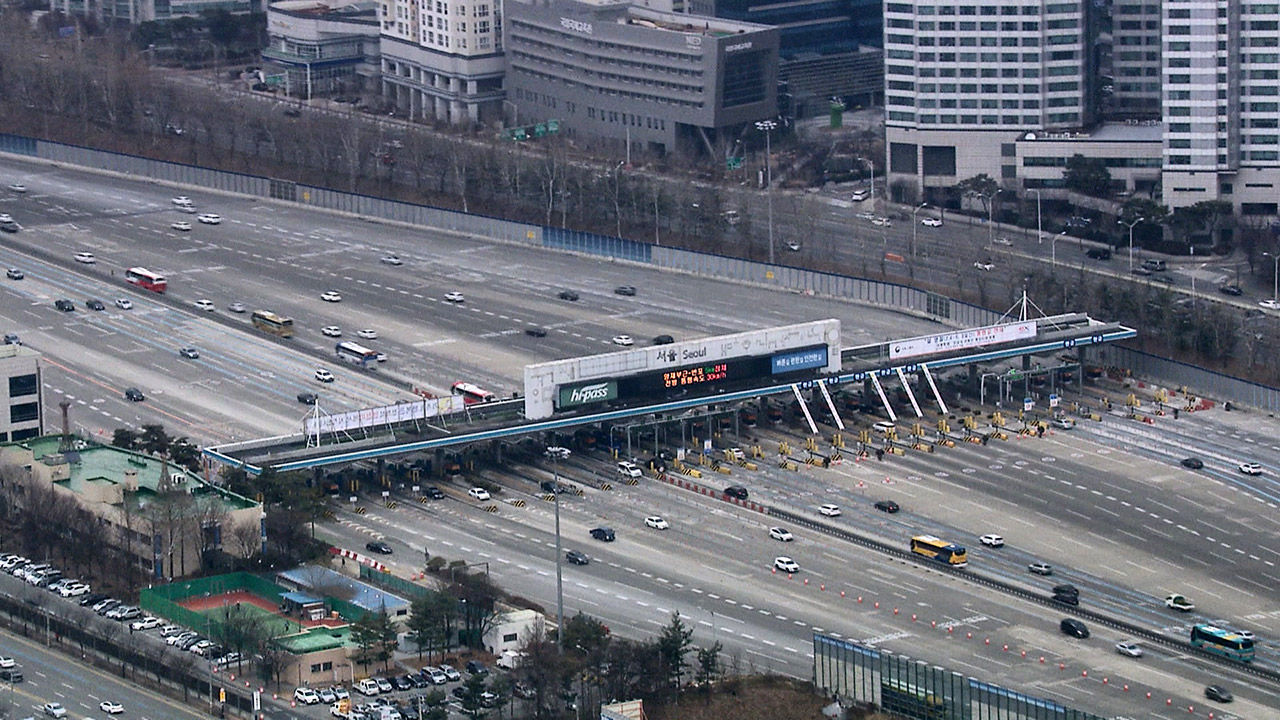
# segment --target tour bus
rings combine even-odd
[[[967,567],[967,552],[965,548],[929,535],[914,536],[911,541],[911,552],[956,567]]]
[[[157,293],[164,293],[167,289],[167,282],[164,276],[141,267],[134,267],[127,270],[125,274],[125,279],[129,283]]]
[[[461,396],[466,404],[483,403],[496,401],[497,397],[492,393],[473,384],[465,382],[455,382],[452,387],[452,394],[456,396]]]
[[[1232,630],[1223,628],[1208,624],[1196,624],[1192,629],[1190,635],[1190,643],[1194,646],[1242,662],[1251,662],[1255,656],[1254,642],[1252,638],[1245,637]]]
[[[265,332],[287,338],[293,336],[293,320],[268,311],[257,310],[251,314],[251,322],[254,327]]]
[[[343,341],[336,344],[335,352],[339,359],[357,365],[362,368],[367,368],[378,361],[378,352],[352,342]]]

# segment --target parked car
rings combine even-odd
[[[489,671],[483,663],[475,660],[467,661],[465,668],[467,673],[474,675],[487,675]]]

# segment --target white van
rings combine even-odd
[[[355,689],[366,696],[375,696],[379,694],[379,688],[377,682],[371,678],[365,678],[356,683]]]

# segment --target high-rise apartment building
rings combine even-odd
[[[1228,200],[1244,215],[1276,216],[1280,171],[1280,8],[1273,4],[1163,0],[1164,168],[1162,182],[1165,202],[1175,208],[1206,200]]]
[[[1160,117],[1161,99],[1161,0],[1118,0],[1111,6],[1110,41],[1110,68],[1113,81],[1109,105],[1109,117],[1144,119],[1156,119]]]
[[[926,196],[929,188],[948,188],[981,172],[1008,181],[1015,180],[1014,142],[1027,132],[1076,132],[1094,123],[1094,60],[1090,40],[1090,3],[1085,0],[1004,0],[896,2],[889,0],[884,7],[885,99],[890,191],[904,198]]]
[[[448,123],[487,122],[501,118],[503,98],[502,0],[381,0],[381,48],[383,95],[412,118],[431,118]]]

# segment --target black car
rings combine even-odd
[[[670,335],[659,335],[654,337],[652,341],[654,345],[672,344],[675,342],[673,337]]]
[[[1060,625],[1060,629],[1063,634],[1081,639],[1089,638],[1090,634],[1088,628],[1079,620],[1072,618],[1066,618],[1061,621]]]
[[[1236,285],[1226,285],[1219,288],[1219,291],[1223,294],[1231,296],[1239,296],[1243,295],[1243,289]]]
[[[432,485],[425,488],[424,492],[427,497],[438,500],[446,498],[444,494],[437,486]]]
[[[308,405],[315,405],[317,400],[317,395],[312,392],[302,392],[297,395],[298,402]]]
[[[748,491],[745,487],[738,485],[726,487],[723,493],[727,496],[741,500],[747,500],[749,495]]]
[[[560,299],[570,301],[575,301],[579,300],[579,295],[576,291],[568,290],[563,290],[558,293],[557,297]]]
[[[615,288],[615,294],[626,296],[635,296],[637,291],[634,286],[624,285]]]
[[[65,299],[55,300],[55,308],[60,311],[65,312],[71,312],[75,310],[74,304],[71,300]]]
[[[93,593],[80,598],[79,605],[83,607],[89,607],[109,598],[109,595],[102,593]]]
[[[590,536],[594,539],[606,542],[611,542],[615,540],[615,534],[614,530],[608,527],[598,527],[590,530]]]
[[[23,676],[21,671],[15,668],[0,670],[0,680],[2,680],[13,683],[18,683],[23,682]]]
[[[95,311],[101,311],[105,310],[105,306],[102,301],[95,299],[87,299],[84,305],[89,309]]]
[[[585,565],[589,564],[589,558],[582,552],[575,550],[570,550],[566,552],[566,560],[575,565]]]
[[[473,660],[467,662],[465,668],[466,672],[475,675],[487,675],[489,671],[485,665],[481,662]]]
[[[557,483],[553,481],[543,481],[540,485],[541,489],[546,493],[561,494],[569,492],[569,487],[561,483]]]
[[[882,500],[875,503],[874,504],[875,509],[891,514],[899,512],[900,508],[896,502],[889,500]]]
[[[412,689],[414,685],[409,675],[395,677],[389,679],[390,681],[397,690],[403,691]]]
[[[1112,256],[1112,252],[1110,249],[1102,248],[1093,248],[1086,251],[1086,258],[1098,260],[1110,260]]]
[[[1206,698],[1222,703],[1229,703],[1233,701],[1233,696],[1231,692],[1222,686],[1211,685],[1206,687],[1204,693]]]
[[[1200,459],[1193,457],[1186,458],[1181,461],[1181,465],[1186,468],[1198,470],[1204,468],[1204,463]]]
[[[451,694],[455,697],[461,700],[467,695],[467,690],[464,685],[460,685],[455,687],[451,690]]]
[[[283,115],[290,117],[299,117],[302,113],[296,108],[288,108],[283,111]]]
[[[1079,589],[1072,585],[1064,583],[1053,587],[1053,600],[1075,606],[1079,605]]]
[[[384,542],[378,541],[372,541],[366,544],[366,549],[372,552],[387,555],[393,554],[392,548]]]
[[[141,390],[135,387],[129,387],[124,392],[124,399],[134,402],[141,402],[145,400],[145,396]]]
[[[6,222],[4,223],[0,223],[0,229],[6,232],[15,233],[19,232],[21,230],[21,226],[15,222]]]
[[[410,681],[414,688],[425,688],[431,686],[432,682],[429,678],[419,674],[411,674],[411,675],[404,676]]]
[[[525,334],[534,337],[545,337],[547,334],[547,329],[540,327],[525,328]]]

